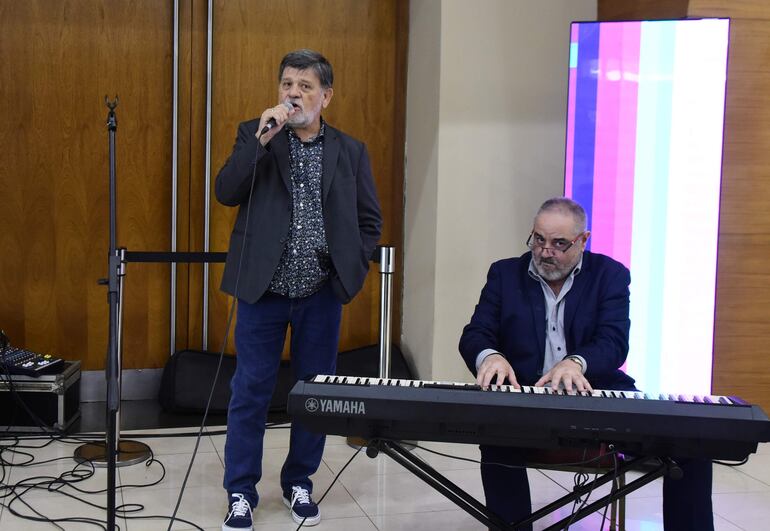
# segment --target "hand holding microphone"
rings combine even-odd
[[[264,111],[260,119],[257,136],[264,147],[282,128],[285,123],[295,111],[293,105],[286,101],[276,106],[268,109]]]

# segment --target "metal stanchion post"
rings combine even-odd
[[[391,340],[392,278],[395,267],[395,248],[391,246],[381,246],[380,251],[380,324],[379,347],[380,358],[379,369],[379,378],[390,378],[391,356]]]
[[[380,277],[380,314],[379,347],[379,378],[390,378],[391,358],[391,341],[392,283],[395,266],[395,248],[391,246],[379,246]],[[367,441],[360,437],[347,437],[347,444],[355,449],[367,445]]]

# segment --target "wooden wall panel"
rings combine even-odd
[[[81,361],[85,369],[103,369],[107,340],[106,288],[97,285],[97,279],[106,276],[108,237],[108,164],[105,95],[119,95],[118,120],[118,244],[133,250],[168,247],[169,161],[171,5],[165,2],[72,0],[58,1],[0,1],[0,143],[3,147],[0,168],[0,193],[5,207],[0,212],[0,260],[0,322],[16,345]],[[157,353],[167,354],[168,295],[168,267],[136,266],[128,268],[125,314],[125,368],[158,366]]]
[[[687,17],[688,0],[599,0],[597,6],[597,20],[632,20],[655,19],[677,19]]]
[[[693,17],[728,17],[745,20],[770,19],[770,3],[765,0],[689,0],[688,12],[688,16]]]
[[[770,158],[770,107],[765,96],[770,90],[770,3],[758,0],[718,3],[712,1],[690,0],[690,16],[730,16],[731,20],[728,73],[718,261],[713,382],[714,393],[735,394],[770,410],[770,361],[765,352],[765,346],[770,340],[770,274],[767,270],[770,254]]]
[[[321,51],[333,65],[335,76],[334,97],[324,116],[329,123],[364,141],[368,146],[384,217],[383,242],[391,242],[400,248],[403,187],[403,134],[407,17],[407,3],[354,0],[311,2],[296,0],[272,1],[215,1],[214,22],[215,28],[212,157],[212,179],[231,151],[238,123],[260,115],[264,109],[277,103],[277,69],[283,55],[290,50],[306,47]],[[340,349],[345,350],[377,342],[379,293],[378,268],[374,265],[362,292],[344,310]],[[209,329],[212,346],[221,344],[230,301],[218,291],[222,266],[212,267]],[[236,210],[215,203],[212,209],[212,249],[225,251]],[[400,283],[396,287],[394,313],[396,324],[400,321]],[[393,337],[401,334],[397,326]]]

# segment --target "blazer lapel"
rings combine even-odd
[[[276,136],[272,138],[269,144],[271,150],[276,158],[278,165],[280,175],[290,195],[292,191],[290,165],[290,157],[288,141],[288,135],[285,131],[281,131]]]
[[[573,277],[573,283],[571,288],[565,299],[564,328],[566,337],[570,337],[569,330],[570,332],[579,304],[582,299],[582,294],[590,278],[590,255],[587,250],[583,256],[583,260],[581,269],[579,273]]]
[[[526,293],[529,300],[529,305],[531,309],[535,331],[535,335],[537,342],[537,351],[541,361],[539,365],[542,369],[542,361],[545,351],[545,330],[546,322],[544,297],[542,287],[538,281],[530,277],[526,269],[524,273],[525,277]]]
[[[323,191],[322,200],[325,204],[326,199],[336,172],[337,162],[340,150],[340,142],[336,130],[326,124],[325,128],[323,154],[323,168],[322,185]]]

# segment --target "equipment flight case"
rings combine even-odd
[[[24,375],[3,375],[0,379],[0,432],[21,432],[50,431],[65,432],[76,419],[80,418],[80,384],[81,378],[80,361],[65,361],[61,372],[54,374],[44,374],[36,377]]]

